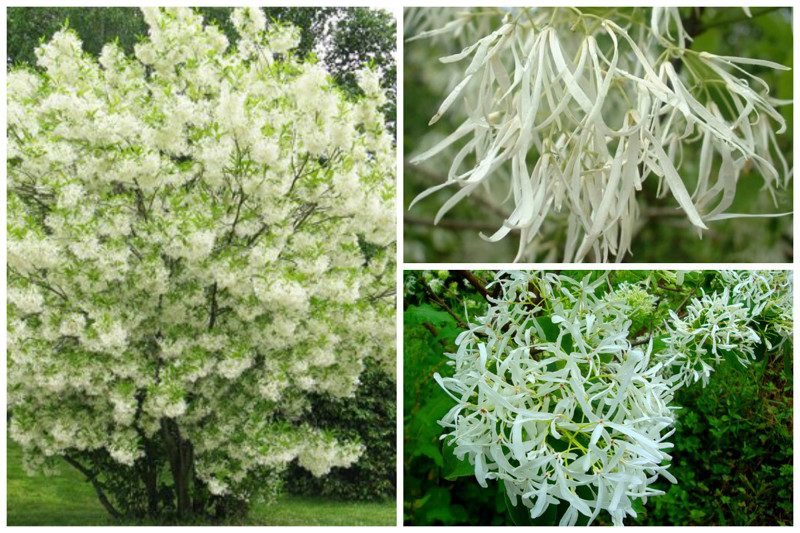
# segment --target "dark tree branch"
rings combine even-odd
[[[241,211],[242,206],[245,200],[245,195],[243,191],[240,191],[240,197],[239,201],[237,205],[236,212],[233,223],[230,231],[226,240],[226,244],[229,245],[232,241],[235,235],[235,229],[240,217]]]
[[[437,304],[449,313],[456,321],[459,328],[465,329],[469,329],[468,325],[456,315],[442,299],[438,297],[426,282],[421,283],[431,299]]]
[[[268,230],[268,226],[267,224],[263,224],[259,230],[247,240],[247,245],[248,247],[255,243],[256,240],[264,233]]]
[[[471,271],[465,270],[455,270],[451,271],[454,275],[460,278],[465,279],[475,288],[482,297],[488,301],[488,299],[491,295],[484,285]]]
[[[460,220],[441,220],[437,223],[429,219],[408,215],[404,215],[404,222],[410,224],[422,225],[429,226],[460,230],[475,230],[496,231],[499,225],[485,222]],[[511,231],[520,231],[515,228]]]
[[[149,217],[146,205],[145,207],[143,194],[138,184],[138,182],[134,181],[136,184],[136,188],[134,191],[137,211],[142,218],[147,222],[149,221]]]
[[[101,483],[98,481],[96,473],[90,470],[75,459],[67,455],[63,455],[65,461],[82,473],[93,486],[101,503],[107,511],[113,518],[118,519],[122,517],[121,513],[115,509],[105,494]]]
[[[716,27],[728,25],[749,20],[788,6],[775,6],[771,7],[767,7],[759,10],[755,9],[751,10],[752,17],[748,17],[745,13],[740,16],[723,19],[707,24],[701,26],[697,34],[698,35],[708,30]],[[695,36],[695,35],[689,34]]]
[[[211,305],[210,312],[208,329],[212,330],[215,324],[218,314],[218,308],[217,297],[218,285],[216,281],[211,288]]]
[[[303,160],[303,161],[298,170],[294,172],[294,177],[287,194],[291,194],[297,182],[303,175],[303,171],[309,160],[309,156],[307,154]],[[294,170],[294,164],[292,161],[292,167]]]
[[[307,205],[304,211],[300,215],[294,224],[294,232],[297,232],[303,224],[317,209],[317,204],[315,203]]]
[[[39,279],[35,279],[29,276],[26,276],[11,267],[7,267],[7,270],[12,273],[29,282],[47,290],[55,294],[66,301],[69,301],[69,299],[62,289],[57,289],[45,282]]]
[[[394,296],[396,292],[396,290],[393,286],[373,295],[366,297],[367,301],[373,302],[385,297]]]
[[[694,287],[692,290],[684,299],[675,310],[676,315],[680,315],[680,313],[684,306],[695,293],[698,287]]]

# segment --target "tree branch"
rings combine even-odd
[[[217,295],[218,285],[215,281],[211,288],[211,307],[210,312],[208,329],[212,330],[215,324],[218,315],[217,300]]]
[[[446,182],[447,180],[441,176],[429,170],[414,164],[408,160],[404,160],[404,171],[412,170],[414,174],[423,177],[427,181],[439,184]],[[505,221],[510,215],[500,206],[480,195],[469,195],[469,199],[484,206],[494,214]]]
[[[426,282],[423,282],[422,284],[428,294],[437,304],[448,312],[456,321],[459,328],[465,329],[469,329],[468,325],[457,316],[442,299],[437,296]]]
[[[295,222],[293,229],[296,233],[302,225],[317,209],[317,203],[313,203],[306,206],[305,211],[298,218]]]
[[[120,519],[123,515],[118,511],[116,510],[106,496],[101,483],[97,480],[97,476],[96,474],[68,455],[64,455],[63,457],[65,461],[82,473],[93,486],[101,503],[110,515],[115,519]]]
[[[287,195],[291,194],[297,182],[302,176],[303,171],[305,167],[308,162],[309,157],[310,156],[306,155],[299,169],[295,173],[294,177]],[[292,167],[294,171],[294,165],[292,162]]]
[[[437,223],[429,219],[408,215],[404,215],[404,223],[413,224],[453,229],[496,231],[499,226],[486,222],[458,220],[441,220]],[[519,231],[516,227],[511,231]]]
[[[137,181],[133,180],[136,185],[136,189],[134,191],[137,210],[140,216],[148,223],[149,220],[147,209],[144,203],[144,199],[142,191]]]
[[[247,240],[247,245],[248,247],[252,245],[260,236],[268,230],[268,225],[266,224],[262,224],[261,228]]]
[[[233,238],[235,235],[235,229],[240,217],[241,209],[243,204],[245,200],[245,195],[243,191],[240,191],[240,197],[239,201],[237,205],[235,217],[229,234],[226,241],[228,245],[232,242]]]
[[[482,297],[488,301],[488,298],[492,295],[486,288],[483,284],[471,271],[465,270],[453,270],[452,273],[458,277],[465,279],[480,293]]]
[[[678,316],[680,312],[688,301],[695,293],[698,287],[694,287],[692,290],[679,305],[676,309],[675,312]]]
[[[752,17],[748,17],[745,13],[737,17],[733,17],[717,21],[710,24],[701,25],[697,34],[698,36],[708,30],[716,27],[728,25],[753,19],[787,6],[775,6],[773,7],[766,7],[758,11],[754,10],[751,11]]]

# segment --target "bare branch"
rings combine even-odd
[[[441,220],[437,223],[429,219],[408,215],[404,215],[404,222],[408,224],[425,225],[450,229],[465,230],[496,231],[499,225],[486,222],[459,220]],[[511,231],[520,231],[516,228]]]
[[[438,297],[426,282],[423,282],[422,284],[428,294],[433,301],[448,312],[456,321],[459,328],[465,329],[469,329],[468,325],[458,316],[452,311],[442,299]]]

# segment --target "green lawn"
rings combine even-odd
[[[21,451],[18,445],[7,439],[7,526],[62,526],[119,525],[110,519],[98,501],[93,490],[77,471],[64,464],[61,475],[52,477],[29,477],[22,468]],[[272,505],[255,504],[247,519],[235,525],[297,526],[394,526],[396,522],[396,505],[394,501],[379,503],[345,502],[318,500],[310,498],[287,496]]]

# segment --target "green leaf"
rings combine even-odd
[[[441,468],[445,467],[443,456],[439,446],[435,443],[423,441],[418,441],[407,453],[410,458],[422,456],[432,459],[437,466]]]
[[[739,360],[736,356],[733,351],[727,350],[718,349],[718,351],[723,357],[728,365],[739,373],[744,374],[746,373],[746,368]]]
[[[506,505],[506,509],[513,523],[518,526],[533,526],[534,524],[533,520],[531,519],[530,510],[518,499],[516,506],[512,504],[502,481],[499,481]]]
[[[554,324],[550,316],[546,316],[537,318],[536,321],[542,329],[545,335],[545,339],[549,342],[554,342],[557,340],[560,330],[557,325]]]
[[[427,322],[433,325],[440,325],[442,324],[456,326],[456,321],[452,316],[446,312],[437,310],[429,305],[426,304],[417,306],[409,306],[404,313],[404,319],[408,323],[422,323]]]
[[[791,382],[793,378],[793,361],[791,345],[788,342],[783,345],[782,350],[782,355],[784,367],[784,374],[785,378]]]
[[[474,476],[474,469],[465,456],[465,460],[460,460],[454,455],[452,446],[445,445],[442,453],[444,460],[443,474],[445,479],[449,481],[454,481],[460,477]]]

